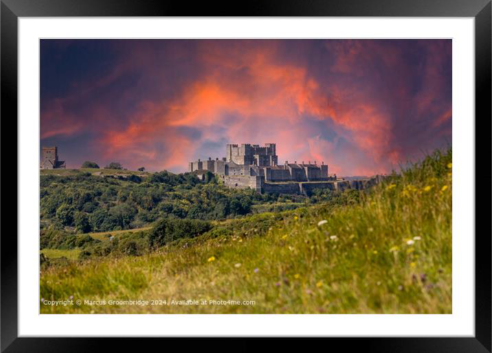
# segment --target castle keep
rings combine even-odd
[[[339,185],[336,176],[328,176],[328,166],[322,162],[320,165],[315,162],[290,163],[286,161],[283,165],[278,165],[278,157],[276,153],[276,143],[268,143],[263,146],[247,144],[227,144],[226,149],[226,158],[210,159],[203,161],[199,160],[189,163],[189,172],[195,172],[199,174],[208,171],[218,175],[227,186],[235,188],[252,188],[259,192],[294,193],[307,193],[317,188],[337,189]]]
[[[66,168],[65,161],[60,161],[58,158],[58,151],[56,146],[52,147],[42,147],[42,153],[40,169],[51,169]]]

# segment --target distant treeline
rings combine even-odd
[[[251,190],[230,189],[220,184],[211,172],[207,174],[204,181],[199,180],[193,173],[177,174],[166,172],[153,173],[145,177],[132,174],[126,177],[118,176],[99,176],[81,172],[76,175],[63,176],[55,175],[41,175],[41,229],[64,229],[80,233],[113,231],[144,227],[162,218],[206,220],[220,220],[238,217],[264,210],[274,210],[292,209],[304,204],[315,203],[339,197],[336,193],[326,190],[317,192],[308,198],[300,195],[259,194]]]

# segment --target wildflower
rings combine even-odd
[[[447,187],[449,186],[445,185],[441,188],[441,192],[443,192],[447,190],[449,188]]]
[[[241,264],[239,263],[237,263],[233,266],[236,268],[242,267],[241,266]]]
[[[323,220],[319,222],[318,225],[319,226],[321,226],[329,222],[327,220]]]
[[[369,228],[368,229],[369,232],[373,232],[375,230],[371,227]]]
[[[410,245],[414,245],[414,240],[410,239],[406,241],[406,244],[412,246]]]
[[[43,298],[41,298],[41,302],[44,302],[45,299]]]
[[[320,281],[317,282],[316,285],[318,288],[322,287],[323,283],[324,282],[320,280]]]
[[[427,186],[423,188],[424,192],[429,192],[432,188],[432,186]]]
[[[395,184],[391,184],[386,188],[389,190],[390,190],[396,187],[396,185]]]
[[[298,220],[298,217],[296,216],[294,216],[294,220]]]
[[[217,259],[213,256],[209,257],[207,261],[210,262],[212,262],[216,260]]]
[[[333,236],[330,236],[330,240],[335,241],[339,240],[337,239],[339,238],[335,235],[331,235]]]
[[[71,300],[73,300],[74,296],[73,295],[68,298]]]
[[[424,273],[420,275],[420,279],[422,283],[425,283],[427,279],[427,277],[425,273]]]
[[[294,277],[295,279],[299,279],[300,277],[300,275],[299,274],[295,274]]]
[[[412,239],[415,241],[420,241],[421,239],[421,237],[420,236],[416,236]]]
[[[289,236],[285,235],[280,238],[284,240]]]
[[[377,249],[376,251],[375,249],[373,252],[374,255],[377,255],[378,253]]]
[[[258,267],[257,269],[256,267],[254,270],[254,273],[258,273],[259,271]]]
[[[416,263],[415,262],[411,262],[410,265],[411,268],[415,268],[416,267]]]
[[[398,290],[401,291],[403,290],[403,286],[401,284],[399,287],[398,285]]]
[[[398,246],[394,246],[390,248],[389,251],[392,252],[397,252],[399,251],[399,247]]]
[[[448,163],[447,167],[448,169],[452,169],[452,163]]]
[[[244,240],[241,239],[240,238],[238,242],[240,243]]]
[[[288,246],[288,248],[290,251],[294,251],[296,249],[294,247],[290,246]]]

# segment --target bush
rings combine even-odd
[[[112,162],[108,164],[105,168],[106,169],[111,169],[122,170],[123,168],[121,164],[117,162]]]
[[[81,260],[85,260],[91,258],[92,254],[90,251],[86,250],[82,251],[81,251],[78,257],[80,261]]]
[[[124,254],[132,256],[135,256],[139,255],[138,247],[136,242],[132,240],[129,240],[131,241],[122,242],[119,247],[121,252]]]
[[[99,165],[94,162],[88,161],[86,161],[82,164],[81,168],[88,168],[99,169]]]
[[[193,238],[206,232],[212,228],[211,224],[208,222],[197,220],[175,219],[163,219],[158,221],[150,233],[149,238],[150,245],[155,247],[162,246],[172,241],[184,238]]]
[[[101,241],[96,239],[95,239],[88,235],[81,235],[76,237],[76,241],[75,243],[76,247],[81,248],[83,248],[91,244],[98,243]]]

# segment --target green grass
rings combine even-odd
[[[138,228],[126,230],[112,231],[104,232],[100,232],[86,233],[89,235],[93,238],[102,241],[109,241],[109,237],[112,236],[117,237],[125,234],[129,234],[142,231],[146,231],[152,229],[152,227],[141,227],[143,228]]]
[[[80,251],[79,249],[66,250],[56,249],[45,249],[41,250],[42,255],[43,254],[49,259],[55,259],[64,257],[70,260],[75,260],[78,258]]]
[[[438,151],[419,164],[377,186],[350,205],[319,205],[287,212],[270,228],[238,232],[233,235],[197,238],[193,241],[167,246],[145,256],[95,259],[62,267],[51,267],[41,272],[41,295],[44,299],[59,300],[68,298],[94,300],[126,299],[159,300],[255,300],[255,305],[211,305],[189,306],[166,305],[144,306],[41,306],[42,313],[318,313],[452,313],[452,197],[451,150],[444,154]],[[242,221],[247,225],[248,216]]]

